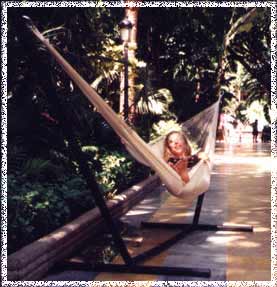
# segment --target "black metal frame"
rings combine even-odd
[[[198,196],[197,202],[193,219],[192,224],[163,223],[147,222],[142,222],[141,225],[146,228],[158,228],[181,229],[181,231],[174,236],[151,249],[134,257],[131,257],[116,225],[109,212],[105,202],[98,190],[94,190],[95,200],[105,221],[109,227],[116,246],[119,251],[124,263],[120,264],[93,264],[89,262],[68,261],[63,264],[64,269],[70,268],[70,269],[91,271],[100,272],[134,273],[141,274],[172,275],[199,277],[208,278],[211,274],[211,270],[207,268],[172,267],[168,266],[162,266],[140,265],[140,263],[152,257],[157,255],[188,235],[192,232],[197,230],[212,231],[217,231],[221,230],[228,231],[253,232],[253,226],[243,225],[221,225],[199,224],[199,220],[204,197],[204,194]]]
[[[93,194],[96,203],[110,231],[116,246],[124,262],[121,264],[94,264],[90,262],[78,261],[66,261],[58,266],[64,269],[70,269],[87,271],[102,272],[134,273],[141,274],[171,275],[190,276],[202,277],[206,278],[210,277],[211,273],[210,269],[204,268],[196,268],[176,267],[164,266],[142,265],[138,264],[158,254],[162,251],[165,250],[184,237],[187,231],[188,231],[192,228],[189,227],[183,230],[175,236],[159,245],[145,252],[134,257],[131,257],[117,227],[115,222],[111,216],[103,197],[98,188],[95,188]]]
[[[185,237],[191,233],[191,232],[200,230],[205,231],[224,231],[247,232],[253,232],[253,226],[247,225],[221,225],[203,224],[199,224],[199,220],[205,192],[198,197],[194,215],[193,220],[191,224],[173,223],[142,222],[141,225],[145,228],[147,228],[182,229],[179,233],[165,242],[155,247],[154,249],[145,253],[149,253],[149,256],[153,256],[166,249]],[[142,255],[139,256],[142,257]]]

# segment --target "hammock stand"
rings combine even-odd
[[[93,194],[96,203],[99,208],[104,219],[110,231],[116,246],[124,262],[121,264],[96,264],[94,265],[88,262],[68,261],[63,262],[61,266],[65,269],[101,272],[131,273],[142,274],[173,275],[208,278],[211,276],[211,270],[207,268],[172,267],[168,266],[160,266],[140,265],[140,263],[159,254],[167,249],[190,234],[195,231],[224,231],[247,232],[253,232],[253,227],[246,225],[223,225],[199,224],[199,220],[204,197],[205,193],[198,196],[197,202],[192,222],[191,224],[166,223],[142,222],[142,227],[149,228],[157,228],[180,229],[180,232],[174,236],[158,245],[134,257],[131,257],[123,239],[120,234],[116,225],[107,207],[102,195],[99,190],[99,188],[96,184],[93,188]]]
[[[198,196],[193,218],[192,223],[188,224],[176,223],[149,222],[141,222],[141,226],[145,228],[154,228],[159,229],[157,228],[170,229],[179,229],[182,231],[167,241],[157,246],[152,250],[145,254],[149,256],[154,256],[155,254],[160,252],[166,249],[174,244],[181,239],[182,239],[188,235],[192,232],[197,231],[223,231],[246,232],[253,232],[253,226],[245,225],[230,225],[232,224],[224,225],[203,224],[199,224],[199,221],[205,193]]]
[[[72,150],[76,156],[80,166],[80,170],[86,180],[102,216],[107,226],[110,231],[115,244],[124,262],[121,264],[93,264],[89,262],[66,261],[61,264],[57,264],[58,267],[63,267],[63,269],[70,269],[103,272],[136,273],[143,274],[174,275],[200,277],[210,277],[212,270],[205,268],[195,268],[160,266],[140,265],[140,263],[151,257],[152,257],[167,249],[178,241],[182,239],[193,231],[200,230],[210,230],[214,231],[218,230],[239,231],[253,231],[252,226],[220,226],[216,225],[198,224],[204,197],[204,193],[198,196],[193,222],[189,224],[151,223],[142,223],[142,226],[156,228],[177,228],[182,230],[178,234],[155,247],[145,252],[134,257],[131,257],[115,222],[111,215],[98,185],[94,177],[90,171],[87,163],[83,157],[80,149],[74,138],[72,131],[67,129],[66,131],[71,141],[71,146]],[[30,18],[24,16],[27,26],[35,35],[48,49],[69,75],[71,77],[70,73],[68,73],[68,68],[73,69],[53,47],[49,43],[33,24]],[[80,77],[74,70],[75,76]],[[129,129],[126,134],[130,133]]]

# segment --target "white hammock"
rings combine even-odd
[[[131,154],[139,161],[149,166],[157,173],[161,180],[166,186],[169,192],[175,196],[182,198],[190,196],[195,196],[207,191],[210,182],[210,178],[212,155],[214,151],[216,129],[218,113],[218,107],[219,101],[206,110],[196,116],[184,124],[183,128],[188,129],[193,132],[192,128],[198,122],[202,123],[201,117],[206,116],[206,125],[195,131],[200,134],[202,130],[207,135],[205,141],[202,140],[202,145],[204,149],[209,155],[211,159],[209,163],[202,160],[189,171],[190,180],[186,185],[175,170],[166,163],[162,155],[162,139],[152,145],[148,145],[138,136],[136,132],[129,127],[81,76],[76,71],[59,53],[37,29],[35,26],[31,26],[32,31],[36,36],[47,48],[64,70],[89,100],[97,109],[118,135],[122,138]]]
[[[212,105],[188,120],[181,125],[180,128],[185,133],[195,152],[200,149],[208,155],[209,160],[207,161],[201,160],[189,170],[189,176],[190,180],[188,183],[184,184],[181,178],[179,178],[180,184],[184,186],[176,190],[168,190],[174,195],[180,198],[184,198],[188,199],[189,195],[193,198],[208,190],[210,182],[210,176],[214,155],[218,114],[220,99]],[[157,158],[163,158],[164,152],[164,144],[165,136],[163,136],[148,145]],[[140,162],[145,165],[152,167],[152,165],[149,165],[145,158],[140,156],[130,144],[126,144],[126,147],[130,154]],[[160,173],[158,173],[159,177]],[[165,181],[165,185],[167,185]]]

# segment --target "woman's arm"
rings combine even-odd
[[[181,177],[184,182],[186,183],[190,180],[189,178],[188,171],[187,166],[188,168],[188,163],[187,159],[179,159],[175,164],[173,160],[169,160],[168,163]]]

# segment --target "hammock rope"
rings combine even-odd
[[[180,128],[184,133],[188,139],[195,153],[200,150],[206,153],[209,159],[208,161],[201,160],[188,171],[189,175],[190,181],[183,186],[180,190],[174,190],[174,193],[169,190],[174,195],[180,198],[184,198],[187,200],[190,196],[192,199],[208,190],[210,182],[210,175],[213,164],[215,144],[217,123],[220,99],[218,99],[215,103],[183,123]],[[162,136],[149,144],[152,151],[158,158],[163,158],[164,150],[164,144],[165,136]],[[140,157],[130,144],[126,144],[126,147],[131,155],[144,165],[148,165],[144,158]]]
[[[126,144],[127,149],[137,160],[150,167],[156,172],[171,194],[180,198],[198,195],[206,191],[209,185],[210,179],[211,163],[200,160],[189,172],[190,180],[186,185],[182,180],[175,170],[166,163],[161,153],[163,148],[162,138],[157,141],[153,144],[148,144],[143,141],[136,132],[129,127],[97,93],[77,72],[61,55],[38,30],[32,23],[29,27],[34,34],[39,40],[49,51],[51,55],[55,58],[58,63],[88,99],[96,108],[97,110],[110,125],[118,135]],[[197,144],[211,157],[213,153],[215,140],[219,100],[214,104],[185,123],[182,127],[189,137],[193,137],[193,134],[201,135],[198,140]]]

